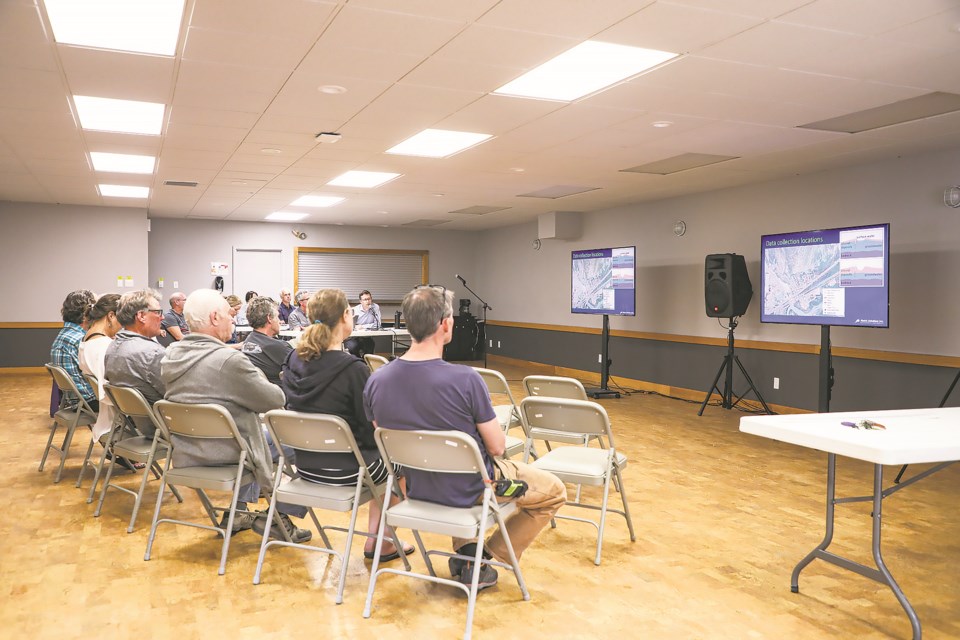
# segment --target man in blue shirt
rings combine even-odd
[[[97,411],[99,407],[97,396],[83,377],[79,365],[79,345],[85,334],[85,330],[83,326],[84,317],[89,307],[95,303],[96,299],[93,293],[88,290],[76,290],[67,295],[62,305],[61,315],[65,325],[58,334],[51,347],[50,362],[55,365],[63,368],[71,377],[83,397],[90,405],[93,410]]]

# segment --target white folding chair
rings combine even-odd
[[[167,456],[160,483],[144,560],[149,560],[159,524],[168,523],[215,531],[223,537],[220,565],[217,574],[224,575],[240,487],[255,481],[254,474],[247,464],[250,454],[248,447],[229,412],[221,406],[213,404],[183,404],[160,399],[153,407],[167,431],[166,436],[176,435],[188,438],[234,441],[240,449],[238,462],[228,465],[181,467],[171,467],[172,455]],[[167,518],[159,519],[164,491],[168,484],[195,489],[200,498],[206,512],[213,525],[209,525]],[[227,509],[213,507],[206,494],[205,490],[231,491],[231,499]],[[216,517],[216,511],[226,512],[228,516],[224,527],[220,527]]]
[[[516,579],[525,601],[530,599],[504,523],[517,509],[513,501],[502,504],[497,503],[481,454],[475,440],[465,433],[457,431],[408,431],[379,428],[374,434],[383,459],[390,473],[387,483],[387,496],[398,482],[393,470],[396,463],[406,468],[437,473],[479,474],[484,482],[482,503],[468,508],[459,508],[408,498],[397,504],[383,508],[363,617],[370,618],[376,582],[381,574],[392,573],[456,587],[468,594],[467,615],[464,639],[470,639],[479,581],[481,563],[511,569]],[[411,529],[422,554],[429,574],[378,567],[386,526],[396,529],[402,527]],[[474,557],[426,549],[419,531],[460,538],[477,538],[477,549]],[[473,573],[470,587],[456,580],[437,577],[431,559],[432,555],[458,558],[473,563]],[[482,557],[483,544],[491,517],[497,522],[510,556],[510,564]]]
[[[63,368],[52,364],[46,364],[45,366],[63,395],[64,400],[61,404],[61,408],[56,411],[50,429],[50,433],[37,471],[43,471],[50,450],[56,451],[60,458],[60,462],[54,478],[55,484],[60,482],[71,444],[77,427],[85,426],[89,427],[96,422],[98,416],[83,397],[73,380]],[[57,431],[60,426],[64,427],[65,431],[62,443],[58,446],[53,443]]]
[[[360,506],[372,500],[382,507],[381,490],[371,480],[365,463],[348,424],[342,419],[334,415],[301,413],[283,410],[272,410],[265,415],[267,427],[280,453],[280,463],[276,466],[274,483],[267,519],[273,521],[278,501],[306,507],[323,541],[324,547],[269,539],[269,527],[265,528],[253,582],[259,585],[266,552],[269,547],[275,545],[318,551],[338,558],[341,563],[335,603],[342,603],[349,558],[354,534],[374,538],[376,534],[355,531]],[[283,450],[288,447],[300,451],[353,454],[360,469],[355,485],[330,486],[307,481],[298,476],[284,480],[284,471],[287,461]],[[323,527],[313,509],[318,508],[339,512],[350,512],[350,522],[347,528],[331,526]],[[333,549],[325,530],[343,531],[347,534],[343,551]],[[409,561],[401,551],[405,567],[410,570]],[[395,547],[400,550],[402,545],[394,534]]]
[[[565,482],[579,485],[602,486],[603,495],[601,506],[581,502],[579,491],[575,501],[567,502],[565,506],[573,506],[600,511],[600,522],[560,514],[555,517],[593,524],[598,529],[595,564],[600,564],[604,531],[608,511],[622,515],[627,522],[631,541],[636,539],[621,474],[627,463],[627,457],[616,450],[608,416],[604,408],[597,403],[583,400],[543,397],[527,397],[520,402],[520,413],[530,437],[548,438],[568,444],[580,444],[589,436],[604,436],[610,447],[598,448],[579,446],[557,447],[537,459],[531,466],[552,473]],[[609,508],[608,499],[612,480],[616,482],[621,496],[623,511]]]
[[[384,365],[388,364],[389,360],[385,357],[377,354],[368,353],[363,356],[364,360],[370,369],[371,373]]]
[[[127,494],[134,496],[134,504],[127,530],[130,534],[134,528],[151,471],[160,479],[163,470],[158,468],[157,462],[166,459],[170,452],[171,447],[165,428],[141,393],[137,389],[117,386],[105,382],[104,387],[106,393],[118,411],[118,425],[114,425],[113,435],[108,443],[111,458],[94,516],[99,518],[108,489],[112,487]],[[111,481],[117,461],[121,457],[131,462],[145,463],[137,492]],[[128,418],[132,425],[137,418],[153,427],[153,435],[144,435],[140,432],[130,433],[125,427]],[[175,486],[171,484],[170,489],[179,502],[184,502]]]
[[[514,427],[523,427],[515,400],[505,378],[501,372],[495,370],[478,367],[473,367],[483,380],[493,401],[495,396],[504,396],[508,402],[500,404],[494,404],[494,410],[501,427],[505,433],[506,443],[503,458],[509,458],[513,455],[521,454],[524,450],[526,438],[520,438],[510,435],[509,430]],[[531,454],[536,458],[536,452],[532,450]]]

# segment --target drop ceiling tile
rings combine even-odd
[[[812,52],[824,57],[834,57],[838,49],[858,47],[865,40],[864,36],[774,21],[758,25],[700,50],[701,55],[716,59],[751,64],[755,64],[759,61],[766,66],[795,68],[797,61],[805,58]]]
[[[429,57],[424,53],[404,53],[377,48],[343,47],[321,38],[297,67],[297,74],[305,74],[312,79],[314,87],[326,84],[337,84],[331,78],[347,78],[355,80],[364,80],[393,82],[403,77]]]
[[[4,87],[0,94],[0,108],[62,111],[69,103],[59,73],[34,70],[29,70],[6,67],[0,67],[0,87]]]
[[[46,38],[38,7],[32,2],[18,2],[7,0],[0,2],[0,38],[5,39],[28,40],[36,42],[44,41]]]
[[[171,122],[167,129],[165,140],[169,142],[178,140],[183,141],[193,138],[201,138],[211,140],[216,140],[239,145],[248,134],[248,129],[240,127],[233,127],[175,123]],[[186,148],[191,148],[181,144],[173,146],[179,146]]]
[[[83,131],[82,135],[88,149],[121,153],[129,153],[141,155],[157,155],[160,151],[163,140],[161,136],[136,135],[91,131]]]
[[[169,148],[164,148],[159,159],[161,165],[167,168],[191,168],[213,170],[220,168],[230,157],[230,152],[204,151]]]
[[[281,3],[265,3],[260,0],[205,0],[196,4],[190,22],[192,26],[209,29],[239,33],[256,36],[265,33],[280,35],[287,34],[291,37],[304,39],[312,37],[316,37],[316,33],[330,16],[336,7],[337,2],[325,2],[318,0],[286,0]]]
[[[393,0],[352,0],[349,5],[369,9],[400,13],[416,16],[445,19],[464,22],[472,21],[487,12],[490,8],[499,3],[500,0],[472,0],[468,2],[449,2],[449,0],[405,0],[400,4]]]
[[[128,53],[63,45],[58,45],[57,49],[71,92],[75,95],[91,96],[168,104],[172,96],[175,60],[171,57],[148,55],[132,55]]]
[[[578,44],[580,40],[573,38],[567,38],[474,24],[469,26],[433,55],[438,58],[479,62],[496,67],[514,68],[518,70],[515,77],[530,69],[543,63]]]
[[[0,136],[7,134],[12,134],[20,136],[71,136],[77,134],[78,128],[65,101],[61,110],[44,110],[0,108]]]
[[[768,19],[780,16],[796,8],[809,4],[811,0],[670,0],[671,4],[717,11],[724,11],[739,15]]]
[[[269,114],[309,117],[316,119],[343,121],[348,119],[391,87],[391,81],[374,81],[356,78],[333,76],[326,76],[319,80],[308,73],[296,71],[272,102],[269,110]],[[345,93],[332,95],[319,92],[317,87],[328,84],[344,86],[349,90]]]
[[[183,56],[184,61],[199,61],[246,67],[269,67],[290,71],[300,62],[313,44],[314,37],[284,35],[283,33],[268,33],[248,34],[239,38],[235,33],[213,29],[190,27],[187,32]]]
[[[33,158],[24,158],[23,163],[31,172],[38,176],[65,176],[82,177],[88,180],[95,174],[84,155],[77,156],[64,159],[54,159],[41,157]],[[49,180],[45,180],[43,184],[48,184]]]
[[[531,100],[495,95],[486,95],[437,123],[437,128],[472,131],[481,131],[496,135],[500,135],[523,125],[534,122],[555,111],[565,108],[567,104],[553,101]]]
[[[22,39],[0,36],[0,67],[6,67],[54,72],[58,71],[57,61],[55,53],[54,46],[42,38],[30,39]],[[0,8],[0,26],[3,24],[2,8]],[[5,6],[0,2],[0,7]]]
[[[321,43],[337,48],[347,48],[376,49],[404,54],[426,56],[436,51],[464,28],[464,22],[457,20],[447,20],[355,7],[352,3],[343,7],[321,38]]]
[[[867,35],[879,34],[942,12],[949,6],[943,0],[912,0],[908,3],[896,2],[876,2],[872,0],[819,0],[796,9],[777,18],[778,21]]]
[[[492,66],[481,60],[459,60],[434,56],[425,61],[401,80],[402,84],[406,85],[465,90],[486,93],[492,92],[524,73],[522,69],[516,67]]]
[[[257,122],[259,116],[257,112],[244,112],[233,110],[224,110],[201,107],[194,107],[178,105],[168,108],[170,125],[185,125],[218,126],[245,129],[253,127]]]

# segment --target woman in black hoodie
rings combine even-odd
[[[353,315],[345,293],[339,289],[323,289],[312,295],[306,307],[311,324],[299,336],[298,347],[291,352],[282,368],[281,385],[286,398],[286,408],[294,411],[337,415],[349,424],[374,484],[386,482],[387,472],[374,440],[374,426],[366,417],[363,405],[363,390],[370,373],[368,366],[361,360],[342,349],[343,342],[353,331]],[[297,468],[301,477],[307,481],[331,485],[354,485],[360,470],[353,454],[325,453],[297,451]],[[380,514],[375,502],[369,502],[368,532],[374,533],[378,529]],[[385,541],[381,562],[400,557],[393,545]],[[374,540],[368,537],[363,555],[373,558]],[[411,546],[406,552],[411,553],[415,549]]]

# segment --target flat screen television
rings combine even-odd
[[[635,315],[636,250],[635,246],[572,251],[571,265],[571,313],[631,316]]]
[[[885,328],[889,326],[889,284],[890,224],[879,224],[768,235],[761,236],[761,321],[767,323],[781,323]]]

